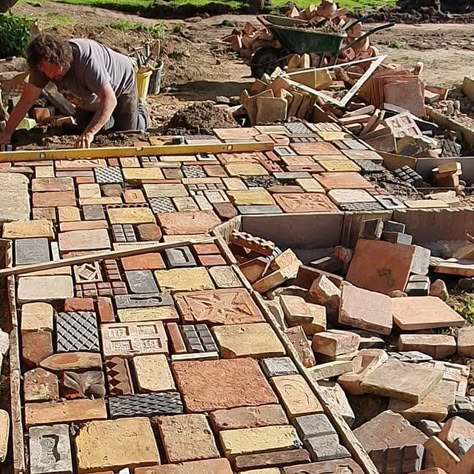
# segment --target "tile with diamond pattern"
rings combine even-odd
[[[296,122],[290,122],[285,124],[285,128],[292,134],[311,134],[312,132],[304,123],[295,121]]]
[[[195,166],[189,165],[191,166],[184,166],[182,167],[182,171],[185,177],[188,178],[204,178],[207,176],[202,167],[203,166]]]
[[[123,177],[122,172],[120,167],[108,167],[106,168],[95,168],[94,170],[97,184],[123,184]]]
[[[127,417],[131,417],[169,415],[182,414],[184,411],[183,404],[179,392],[168,392],[166,393],[157,393],[115,396],[108,399],[109,412],[112,419]]]
[[[95,312],[61,312],[56,315],[56,330],[57,352],[78,352],[82,351],[99,352],[100,350],[98,329],[97,318]]]
[[[150,207],[155,214],[163,213],[176,212],[176,209],[173,203],[171,198],[165,197],[160,197],[156,198],[149,198]]]
[[[348,212],[362,212],[381,211],[386,209],[379,203],[377,202],[365,202],[361,203],[342,203],[337,206],[342,210]]]

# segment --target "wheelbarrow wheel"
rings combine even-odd
[[[285,64],[285,59],[284,52],[280,49],[269,47],[262,47],[255,52],[252,56],[250,65],[251,69],[252,77],[259,79],[265,74],[270,74],[279,66],[283,67]]]

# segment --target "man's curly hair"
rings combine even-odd
[[[27,49],[27,60],[31,69],[37,69],[43,60],[58,66],[65,66],[70,65],[73,59],[73,53],[70,43],[54,35],[46,33],[41,33],[32,40]]]

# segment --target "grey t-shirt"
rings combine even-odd
[[[106,84],[110,84],[118,99],[122,94],[130,94],[135,92],[136,84],[135,73],[131,61],[128,57],[109,48],[95,41],[87,39],[73,39],[69,41],[73,50],[73,60],[70,68],[64,77],[52,81],[65,96],[68,100],[82,109],[90,111],[96,111],[98,104],[98,94]],[[49,81],[40,70],[33,70],[30,74],[30,83],[40,88],[44,88]]]

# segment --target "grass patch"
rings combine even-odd
[[[407,47],[407,42],[402,40],[395,40],[388,43],[388,47],[394,49],[403,49]]]
[[[146,24],[141,22],[131,21],[124,19],[119,19],[110,24],[111,28],[122,31],[127,32],[145,32],[151,34],[155,38],[162,38],[168,30],[167,24],[161,23],[157,23],[153,25]]]
[[[246,0],[169,0],[164,1],[146,0],[53,0],[60,2],[78,5],[85,5],[118,10],[128,12],[139,12],[146,14],[149,9],[156,17],[160,17],[160,6],[165,6],[167,11],[175,9],[178,11],[188,8],[205,9],[209,6],[211,14],[218,13],[220,8],[223,12],[238,12],[249,7]],[[359,8],[378,7],[395,4],[397,0],[338,0],[338,6],[352,9]],[[300,8],[305,8],[312,4],[318,4],[320,0],[294,0],[294,3]],[[276,11],[281,9],[290,3],[289,0],[272,0],[272,5]],[[33,0],[26,0],[29,4]],[[18,0],[23,3],[25,0]],[[41,0],[34,3],[41,3]]]
[[[450,296],[447,302],[453,309],[459,313],[465,318],[469,325],[474,325],[474,293],[459,293],[461,294]]]

